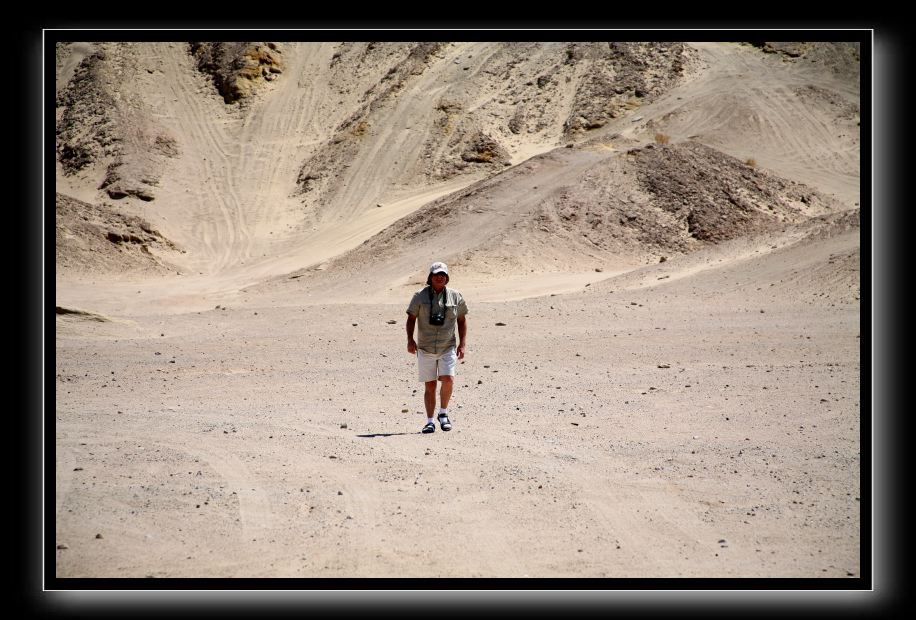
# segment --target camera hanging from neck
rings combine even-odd
[[[442,293],[443,297],[443,307],[440,312],[438,309],[434,310],[434,294],[432,285],[431,284],[428,290],[430,306],[430,325],[444,325],[445,313],[447,305],[447,287],[443,287]]]

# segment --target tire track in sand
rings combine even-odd
[[[129,433],[98,433],[95,437],[95,442],[104,441],[115,443],[131,442],[163,448],[176,453],[188,455],[190,461],[197,457],[206,463],[226,485],[228,492],[235,491],[238,499],[239,510],[238,517],[245,537],[243,541],[258,537],[267,531],[274,531],[279,525],[276,511],[273,506],[264,481],[254,474],[234,452],[232,448],[216,445],[219,441],[206,439],[202,440],[199,434],[194,435],[171,431],[167,433],[157,432],[144,428],[135,428]]]
[[[209,98],[200,97],[199,86],[203,79],[192,64],[192,59],[183,46],[175,44],[157,44],[158,51],[170,74],[179,77],[169,83],[176,110],[175,118],[181,135],[189,137],[190,141],[180,147],[186,151],[181,161],[185,165],[183,177],[188,187],[195,189],[188,207],[190,212],[187,216],[194,236],[204,247],[206,254],[205,263],[210,270],[219,271],[233,261],[234,246],[240,234],[237,196],[233,195],[228,139],[218,128],[218,119],[224,117]],[[221,217],[217,219],[209,216],[215,211],[208,204],[215,204]],[[194,77],[201,77],[196,86]]]
[[[722,534],[702,521],[695,512],[695,507],[681,497],[679,490],[672,484],[663,480],[647,480],[639,482],[623,483],[616,481],[602,488],[581,489],[578,494],[584,500],[580,517],[589,515],[597,530],[606,534],[606,546],[611,540],[618,545],[616,553],[606,556],[614,559],[615,564],[604,567],[614,576],[636,577],[641,576],[689,577],[721,575],[722,565],[710,551],[718,549],[716,545]],[[690,571],[657,576],[658,566],[683,566],[684,553],[690,558]]]
[[[314,43],[282,46],[285,64],[284,71],[251,105],[245,116],[239,139],[238,188],[242,195],[238,203],[245,209],[246,245],[239,250],[241,260],[260,260],[265,249],[274,255],[284,230],[275,228],[287,213],[301,206],[290,198],[296,189],[295,182],[303,150],[315,142],[314,126],[326,98],[326,70],[335,46],[329,44]],[[278,200],[277,184],[288,184],[289,190]],[[301,76],[309,77],[309,87],[302,87]]]

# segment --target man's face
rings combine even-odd
[[[447,278],[446,274],[442,272],[439,272],[432,274],[431,282],[433,286],[437,291],[443,288],[446,282]]]

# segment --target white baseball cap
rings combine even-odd
[[[429,274],[427,278],[427,285],[430,285],[432,276],[435,273],[445,273],[446,277],[446,283],[450,282],[450,277],[448,274],[448,268],[446,264],[442,262],[434,262],[430,267]]]

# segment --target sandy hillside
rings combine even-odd
[[[651,44],[359,43],[73,43],[57,47],[56,543],[58,576],[145,576],[856,577],[860,575],[859,51],[850,44],[655,43]],[[456,379],[452,432],[422,435],[422,387],[405,343],[404,308],[436,259],[445,260],[470,307],[468,352]]]

